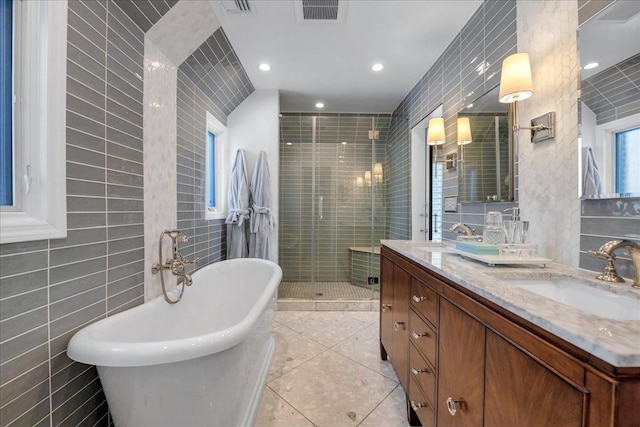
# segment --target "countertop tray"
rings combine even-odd
[[[453,248],[452,247],[451,252],[467,258],[483,262],[490,266],[503,265],[540,265],[545,266],[553,261],[551,259],[538,257],[523,258],[517,257],[505,257],[497,255],[487,255],[475,254]]]

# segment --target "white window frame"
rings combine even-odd
[[[16,66],[14,73],[14,124],[13,128],[14,154],[14,206],[2,207],[0,214],[0,244],[67,237],[66,198],[66,120],[67,0],[43,1],[14,0],[14,39],[18,44],[14,43],[14,58]]]
[[[616,134],[620,132],[640,126],[640,113],[623,118],[615,120],[596,126],[596,142],[594,150],[596,158],[602,172],[602,177],[605,194],[615,194],[616,164]]]
[[[209,171],[206,169],[205,180],[205,219],[209,220],[218,219],[225,219],[227,215],[227,201],[225,173],[225,166],[227,139],[228,134],[226,126],[207,111],[206,116],[206,124],[205,141],[208,141],[208,132],[215,134],[215,149],[216,187],[215,191],[216,203],[216,207],[208,208],[206,200],[206,196],[209,192],[210,183],[208,179]],[[210,164],[207,158],[206,165]],[[208,148],[205,155],[208,156]]]

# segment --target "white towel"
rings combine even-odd
[[[603,193],[602,184],[599,169],[591,147],[583,147],[582,152],[583,178],[582,187],[582,195],[585,197],[597,196]]]

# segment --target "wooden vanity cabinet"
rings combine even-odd
[[[438,425],[456,427],[483,426],[484,396],[485,342],[486,328],[482,324],[465,313],[446,300],[440,299],[440,339],[439,343],[440,361],[438,376]],[[453,414],[448,411],[452,409]]]
[[[411,278],[408,272],[384,258],[381,263],[381,274],[382,278],[381,289],[381,355],[383,360],[389,358],[400,381],[405,390],[408,390],[409,317],[409,295]]]
[[[407,394],[408,421],[413,425],[514,427],[523,426],[552,426],[615,427],[640,426],[640,368],[615,368],[512,314],[383,246],[382,261],[381,306],[388,303],[399,310],[391,316],[388,311],[381,310],[381,353],[392,351],[391,360]],[[408,322],[408,333],[399,334],[392,326],[399,321]],[[406,352],[398,347],[405,346]]]

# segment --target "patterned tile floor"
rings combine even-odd
[[[369,288],[353,285],[349,282],[318,282],[314,284],[310,282],[281,282],[278,291],[278,299],[319,299],[338,300],[342,299],[355,300],[364,300],[379,299],[379,291],[375,291]]]
[[[390,363],[379,359],[378,329],[379,314],[375,312],[278,311],[275,316],[272,331],[276,344],[275,356],[256,421],[255,427],[334,427],[351,426],[374,427],[408,427],[405,415],[405,396]]]

